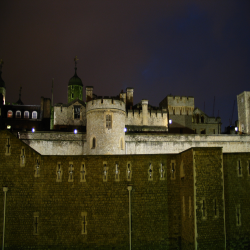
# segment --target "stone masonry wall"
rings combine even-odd
[[[240,153],[234,154],[230,153],[228,154],[224,154],[223,156],[225,187],[226,224],[227,242],[227,249],[237,250],[250,249],[250,228],[249,224],[250,220],[250,209],[249,211],[250,203],[249,193],[250,187],[250,175],[249,171],[250,157],[249,153]],[[237,208],[239,208],[239,224],[238,221],[238,215]],[[240,167],[239,164],[239,160],[240,162]]]
[[[190,149],[181,153],[179,157],[178,165],[180,184],[180,201],[181,207],[180,211],[181,221],[181,244],[182,250],[195,250],[195,240],[194,217],[194,189],[193,166],[193,149]]]
[[[225,218],[224,214],[225,210],[224,207],[223,172],[223,168],[222,149],[218,148],[193,148],[194,164],[193,170],[194,176],[194,194],[195,216],[195,233],[196,249],[201,250],[208,250],[212,249],[221,250],[225,250]]]
[[[42,156],[18,139],[4,130],[0,135],[0,186],[8,186],[7,198],[5,248],[6,250],[33,249],[119,249],[124,250],[129,248],[129,229],[128,225],[129,215],[129,194],[127,189],[128,185],[132,185],[131,199],[132,205],[132,249],[138,250],[165,249],[180,249],[180,229],[178,181],[170,180],[170,162],[176,160],[176,155],[92,156]],[[25,165],[20,167],[20,155],[22,147],[25,151]],[[10,155],[5,155],[7,138],[10,138],[11,151]],[[85,167],[85,181],[80,181],[82,163]],[[127,173],[128,163],[132,174],[131,180],[127,179]],[[104,163],[107,164],[107,181],[104,181]],[[160,177],[160,171],[161,163],[165,172],[163,178]],[[60,181],[57,180],[59,162],[61,167]],[[36,167],[37,159],[39,164],[39,176],[36,175]],[[70,164],[73,165],[72,182],[70,176]],[[116,178],[116,163],[120,167]],[[2,226],[0,232],[0,239],[2,243]],[[3,207],[3,199],[0,199],[0,206]],[[151,163],[151,177],[148,175]],[[1,223],[3,220],[3,213],[1,213]],[[83,234],[84,224],[86,230]],[[34,217],[38,215],[38,221]]]

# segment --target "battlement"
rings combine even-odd
[[[168,106],[190,106],[194,107],[194,97],[178,96],[167,96],[167,100]]]
[[[88,102],[87,103],[86,108],[86,112],[91,111],[89,110],[102,109],[117,109],[121,110],[125,112],[126,109],[125,104],[122,100],[111,99],[105,99],[99,98],[101,99],[95,99]]]
[[[166,108],[173,107],[189,107],[194,108],[194,97],[188,96],[190,97],[184,96],[174,96],[170,95],[168,96],[167,96],[160,102],[159,106],[162,107],[168,107]]]
[[[148,117],[160,118],[161,117],[163,118],[167,117],[167,112],[166,110],[158,109],[156,110],[148,110]],[[139,118],[143,117],[143,115],[142,110],[136,109],[134,110],[127,110],[127,117],[130,118]]]

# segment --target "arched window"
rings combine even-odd
[[[34,111],[32,113],[32,119],[37,119],[37,113],[38,112]]]
[[[7,117],[10,118],[14,117],[13,116],[13,113],[10,109],[7,113]]]
[[[29,118],[29,111],[25,111],[24,114],[24,118]]]
[[[107,115],[106,116],[106,128],[111,129],[112,127],[112,118],[110,114],[109,114]]]
[[[21,111],[16,111],[16,118],[21,118]]]
[[[204,123],[204,116],[201,116],[201,123]]]
[[[92,140],[92,149],[96,148],[96,139],[95,136]]]

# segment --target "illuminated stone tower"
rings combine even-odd
[[[0,94],[4,95],[3,96],[3,104],[5,105],[6,90],[5,83],[2,78],[1,76],[2,72],[3,61],[1,58],[0,63]]]
[[[81,80],[77,75],[77,61],[79,60],[76,55],[75,59],[74,57],[75,65],[75,75],[69,80],[68,87],[68,103],[76,99],[83,100],[82,98],[83,98],[82,92],[83,90],[83,85]]]
[[[120,100],[108,99],[97,99],[88,101],[86,106],[87,122],[87,142],[86,155],[102,155],[111,154],[109,155],[118,154],[125,154],[125,131],[124,133],[125,123],[126,108],[124,102]]]

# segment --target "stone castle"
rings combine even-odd
[[[2,101],[0,116],[0,182],[3,188],[1,201],[0,238],[3,243],[3,249],[157,249],[191,250],[202,249],[248,249],[250,245],[250,214],[249,210],[250,200],[247,192],[250,187],[249,108],[249,92],[244,92],[237,97],[239,118],[239,131],[234,134],[221,134],[221,121],[219,117],[209,117],[201,110],[194,107],[194,97],[168,96],[161,101],[158,108],[150,105],[146,99],[137,104],[133,103],[134,88],[129,88],[115,97],[100,97],[95,95],[91,86],[86,87],[86,101],[83,100],[83,85],[75,67],[75,74],[70,80],[68,86],[68,104],[53,104],[53,98],[41,98],[41,105],[25,105],[20,102],[10,104],[6,102],[6,86],[0,75],[0,89]]]

